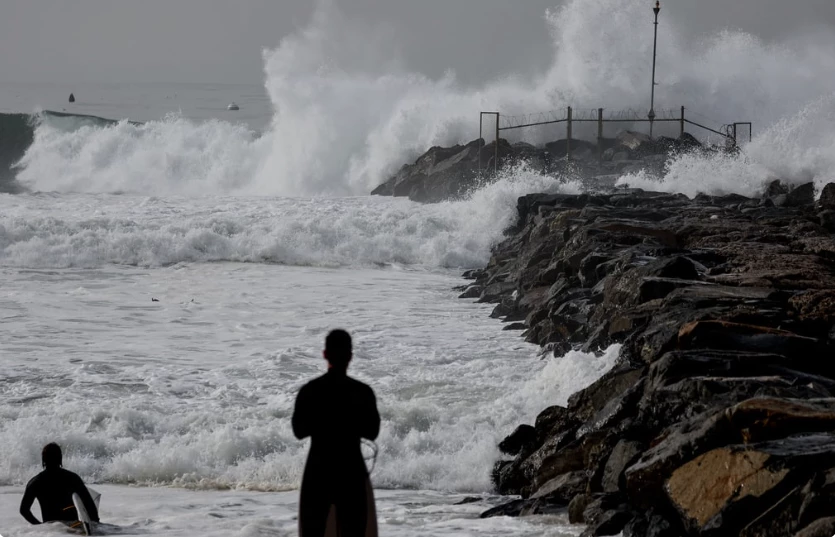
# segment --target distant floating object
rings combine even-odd
[[[75,97],[73,93],[71,93],[69,97],[69,101],[70,103],[74,103],[76,101]]]
[[[236,103],[232,102],[227,106],[227,110],[233,111],[237,111],[239,110],[239,106]]]

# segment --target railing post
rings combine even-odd
[[[681,108],[680,130],[680,136],[683,136],[685,133],[685,108],[683,105]]]
[[[572,128],[572,107],[569,106],[567,109],[567,129],[566,152],[566,158],[569,162],[571,159],[571,150]]]
[[[494,173],[496,173],[498,168],[498,146],[500,130],[500,112],[485,112],[481,111],[479,118],[479,139],[480,141],[478,151],[478,170],[479,176],[482,172],[482,160],[483,148],[486,144],[483,138],[483,119],[484,115],[488,115],[495,116],[496,123],[495,126],[495,134],[496,138],[495,140],[494,163]]]
[[[480,112],[479,127],[479,134],[478,141],[479,139],[478,162],[478,175],[481,176],[482,167],[481,169],[482,149],[484,144],[483,135],[483,118],[484,112]]]
[[[599,107],[598,112],[598,132],[597,141],[599,162],[603,162],[603,113],[604,109]]]
[[[494,175],[497,174],[498,164],[499,150],[500,120],[500,113],[496,112],[495,137],[495,145],[494,168]]]

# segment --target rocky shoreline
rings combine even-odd
[[[713,147],[705,147],[687,132],[677,139],[662,137],[652,139],[639,132],[623,131],[616,138],[599,140],[597,144],[578,139],[553,141],[538,147],[524,142],[512,144],[504,139],[485,145],[484,140],[474,140],[465,145],[431,148],[413,163],[404,165],[395,175],[372,191],[372,195],[407,197],[414,201],[429,203],[461,198],[507,169],[523,164],[531,170],[547,175],[580,180],[592,187],[613,186],[616,179],[627,173],[646,171],[657,175],[662,173],[669,159],[679,153],[697,151],[708,152],[726,150]],[[566,158],[569,145],[571,149],[571,159]]]
[[[812,183],[790,189],[775,181],[758,200],[737,195],[696,197],[632,190],[576,195],[531,194],[518,199],[518,223],[495,249],[487,268],[464,274],[473,281],[460,296],[496,304],[493,315],[507,322],[506,328],[523,330],[524,337],[558,356],[573,348],[596,353],[614,344],[622,344],[620,359],[612,371],[571,398],[566,408],[555,406],[543,410],[534,423],[520,426],[499,445],[508,458],[497,463],[493,475],[498,492],[522,496],[482,516],[545,514],[568,509],[571,520],[589,526],[584,535],[665,536],[832,536],[835,528],[835,184],[827,185],[816,202]]]

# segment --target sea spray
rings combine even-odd
[[[452,72],[437,80],[405,70],[388,51],[397,49],[395,37],[379,34],[340,12],[333,2],[321,4],[308,26],[282,40],[278,48],[264,53],[266,87],[275,109],[271,127],[257,140],[246,129],[223,122],[194,123],[174,117],[140,126],[121,125],[68,132],[61,130],[40,132],[23,161],[19,180],[34,190],[89,192],[134,192],[149,195],[239,194],[295,196],[365,194],[432,145],[450,145],[476,138],[478,111],[495,110],[512,115],[572,107],[644,110],[647,106],[647,87],[651,43],[646,3],[640,0],[603,0],[593,3],[572,0],[546,17],[552,31],[553,60],[549,69],[529,80],[510,75],[474,89],[460,86]],[[683,41],[673,23],[667,22],[660,29],[658,109],[683,106],[715,128],[732,121],[752,121],[758,134],[780,121],[790,122],[808,103],[830,93],[835,85],[835,36],[819,33],[768,44],[745,32],[725,30],[702,37],[695,43]],[[790,151],[773,139],[763,141],[763,151],[747,154],[757,171],[754,182],[766,180],[761,175],[780,172],[784,162],[794,170],[819,168],[820,159],[813,154]],[[542,142],[563,136],[548,127],[513,134],[526,141]],[[735,190],[740,182],[729,180],[709,188]],[[835,131],[823,130],[819,137],[833,139]],[[369,54],[347,53],[358,49]]]
[[[766,181],[778,179],[789,184],[814,182],[819,192],[827,183],[835,181],[835,92],[816,100],[806,106],[798,113],[775,123],[737,153],[701,152],[679,155],[669,161],[663,178],[654,177],[645,173],[627,174],[618,181],[618,185],[654,190],[681,193],[691,196],[701,193],[721,194],[728,193],[756,196],[761,192]]]

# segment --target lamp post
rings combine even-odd
[[[654,108],[654,98],[656,82],[655,83],[656,65],[657,45],[658,23],[658,17],[661,9],[660,0],[657,0],[653,11],[655,15],[654,27],[655,25],[654,35],[653,62],[652,73],[651,107],[648,116],[650,123],[650,138],[652,138],[654,121],[656,114]]]

